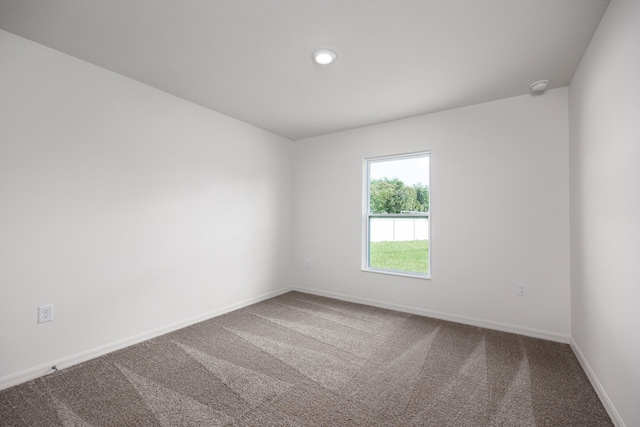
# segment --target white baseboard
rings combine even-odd
[[[0,378],[0,391],[7,388],[53,373],[52,366],[62,369],[87,361],[112,352],[156,337],[221,315],[291,291],[293,288],[285,288],[252,298],[233,304],[159,328],[143,333],[139,334],[108,344],[59,359]]]
[[[573,351],[599,397],[612,421],[616,427],[625,427],[625,424],[618,413],[606,392],[599,381],[583,354],[576,342],[571,337],[570,344]]]
[[[330,292],[321,291],[310,288],[302,287],[295,287],[290,290],[352,302],[418,315],[428,317],[495,330],[568,344],[570,341],[570,336],[553,332],[517,326],[458,315],[445,313],[421,308],[391,303],[370,299]]]

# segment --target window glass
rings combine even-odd
[[[430,156],[428,152],[408,155],[396,156],[366,160],[366,215],[365,270],[414,275],[428,277],[430,272],[429,239],[430,224],[429,211],[430,191],[429,178]]]

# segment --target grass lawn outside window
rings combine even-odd
[[[412,240],[410,241],[392,241],[370,242],[369,254],[370,258],[370,267],[377,269],[392,270],[427,274],[429,270],[428,240]]]

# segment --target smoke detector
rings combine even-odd
[[[546,90],[549,83],[549,80],[540,80],[531,84],[530,87],[533,92],[540,92]]]

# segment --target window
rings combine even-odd
[[[363,250],[363,270],[425,278],[430,278],[430,218],[429,211],[430,179],[430,152],[417,153],[384,157],[365,160],[364,210],[363,225],[365,240]]]

